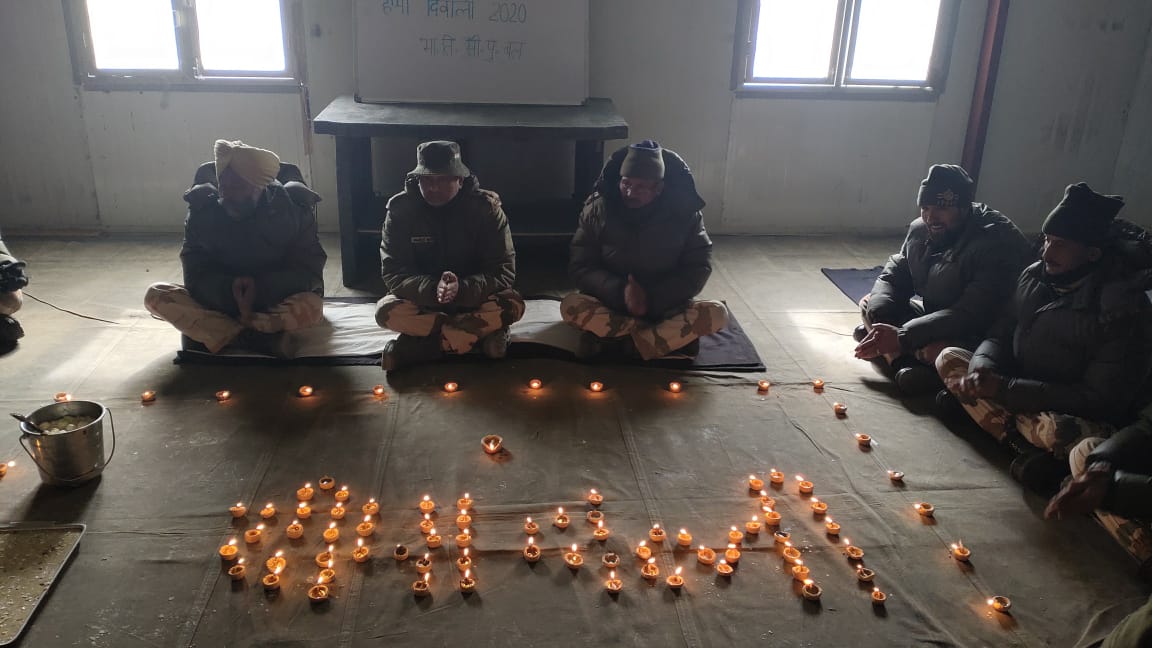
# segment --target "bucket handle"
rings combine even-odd
[[[33,454],[31,450],[25,443],[25,438],[30,435],[22,434],[19,438],[20,444],[32,461],[36,464],[39,469],[52,478],[58,481],[65,482],[70,482],[81,481],[88,478],[91,473],[98,469],[94,468],[77,477],[71,478],[62,478],[55,475],[40,463]],[[100,470],[110,464],[115,452],[116,442],[114,425],[114,421],[111,410],[106,408],[105,411],[108,415],[109,421],[109,427],[112,439],[112,446],[107,458],[99,469]]]

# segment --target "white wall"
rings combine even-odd
[[[1144,53],[1140,75],[1133,94],[1133,99],[1125,117],[1126,124],[1111,191],[1124,195],[1127,200],[1127,207],[1121,216],[1148,225],[1152,225],[1152,165],[1152,38],[1149,38]]]
[[[75,228],[96,228],[101,226],[92,170],[82,116],[84,94],[73,86],[69,52],[64,39],[62,2],[19,0],[0,3],[0,80],[3,84],[3,97],[0,101],[0,227]]]
[[[1113,179],[1125,135],[1125,119],[1133,98],[1152,23],[1152,4],[1144,0],[1049,0],[1045,2],[1012,2],[1009,13],[1008,27],[979,188],[980,196],[1028,230],[1038,230],[1048,212],[1060,201],[1065,185],[1084,180],[1101,193],[1115,191]],[[1148,139],[1148,125],[1131,129],[1129,137]]]
[[[611,97],[630,124],[632,139],[652,137],[682,154],[693,168],[705,200],[708,227],[717,233],[898,233],[915,214],[912,203],[917,183],[930,163],[960,160],[987,0],[963,0],[946,92],[935,102],[774,99],[735,99],[729,87],[736,0],[591,0],[590,74],[592,95]],[[0,113],[0,227],[15,229],[106,229],[116,231],[179,231],[183,213],[180,197],[196,164],[209,158],[215,137],[237,138],[278,150],[285,159],[299,162],[325,200],[320,206],[321,228],[337,229],[334,138],[314,135],[306,122],[337,96],[353,92],[353,0],[299,3],[308,94],[81,92],[73,86],[61,3],[56,0],[12,0],[0,3],[0,75],[6,90]],[[1085,179],[1102,191],[1128,192],[1131,214],[1148,210],[1152,189],[1143,180],[1152,158],[1152,54],[1147,43],[1152,25],[1152,5],[1143,0],[1013,2],[978,196],[1034,231],[1068,182]],[[524,196],[555,183],[571,183],[567,152],[480,141],[470,161],[487,186]],[[377,141],[377,191],[391,193],[414,159],[414,141]]]

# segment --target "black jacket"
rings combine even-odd
[[[689,167],[676,153],[663,148],[665,168],[664,190],[654,203],[637,211],[625,207],[619,193],[620,168],[628,149],[624,147],[612,154],[595,185],[595,191],[586,201],[571,246],[569,273],[579,290],[596,298],[613,310],[625,313],[624,290],[629,275],[633,275],[646,291],[648,304],[648,319],[659,320],[684,309],[704,287],[711,273],[711,241],[704,227],[701,209],[706,205],[697,192]]]
[[[1086,467],[1097,461],[1108,461],[1116,471],[1102,507],[1105,510],[1127,518],[1152,519],[1152,407],[1148,407],[1141,412],[1137,421],[1118,431],[1095,448],[1086,460]]]
[[[428,309],[476,308],[495,293],[512,288],[516,277],[515,253],[507,220],[497,193],[481,189],[475,176],[465,178],[462,189],[450,203],[438,208],[429,205],[420,194],[417,176],[406,178],[404,190],[389,199],[380,245],[382,276],[389,293]],[[450,308],[438,303],[436,296],[436,288],[443,271],[453,271],[460,280],[458,296]]]
[[[189,205],[181,256],[185,286],[196,301],[207,308],[234,315],[239,312],[232,291],[233,279],[242,276],[252,276],[256,283],[255,311],[266,310],[294,293],[311,292],[323,296],[323,270],[327,257],[319,241],[313,207],[320,197],[301,183],[272,181],[265,189],[252,216],[240,219],[230,216],[218,202],[219,194],[217,187],[209,183],[195,185],[185,193],[184,199]]]
[[[1149,287],[1148,270],[1152,265],[1148,245],[1113,245],[1099,263],[1099,267],[1068,292],[1059,292],[1045,280],[1042,260],[1028,267],[1019,278],[1009,310],[975,352],[970,369],[987,368],[1008,377],[995,400],[1014,412],[1054,411],[1119,425],[1132,420],[1149,376],[1152,354],[1152,308],[1144,291]]]
[[[1010,219],[982,204],[974,202],[969,218],[953,244],[944,250],[933,250],[928,244],[928,228],[920,217],[911,223],[901,251],[890,258],[874,285],[867,306],[867,314],[871,321],[899,326],[901,349],[907,354],[933,342],[944,341],[973,347],[982,340],[1011,297],[1013,283],[1032,256],[1030,244]],[[918,294],[923,300],[925,315],[906,321],[900,316],[908,311],[908,300]]]

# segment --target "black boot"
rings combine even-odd
[[[383,351],[381,359],[381,368],[386,371],[393,371],[420,364],[437,361],[443,356],[440,335],[416,336],[401,334],[396,338],[388,342]]]
[[[8,343],[11,344],[24,337],[24,332],[19,322],[10,316],[4,315],[0,317],[0,344]]]
[[[1013,477],[1026,488],[1038,494],[1049,497],[1055,494],[1059,489],[1062,482],[1071,472],[1070,467],[1067,461],[1058,459],[1051,453],[1037,448],[1035,452],[1017,457],[1010,466],[1010,472]]]
[[[922,364],[914,364],[900,369],[896,372],[894,380],[898,388],[907,396],[918,397],[936,393],[944,387],[943,383],[935,369]]]

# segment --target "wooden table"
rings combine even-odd
[[[540,203],[520,203],[504,201],[514,236],[570,235],[574,230],[581,203],[590,192],[604,162],[604,140],[628,138],[628,124],[616,111],[610,98],[590,98],[581,106],[544,106],[473,104],[369,104],[356,102],[352,96],[340,96],[327,106],[313,121],[314,132],[336,136],[338,203],[344,284],[350,287],[360,279],[378,274],[378,247],[384,213],[381,198],[373,193],[371,143],[372,137],[399,136],[460,141],[473,137],[563,141],[575,141],[574,191],[571,197]],[[561,218],[535,219],[533,214],[555,214]]]

